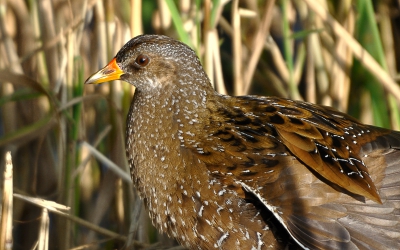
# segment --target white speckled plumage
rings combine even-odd
[[[214,91],[195,53],[186,45],[165,36],[145,35],[134,38],[124,46],[116,56],[116,62],[124,73],[120,78],[136,86],[136,91],[127,120],[126,149],[133,179],[150,212],[150,216],[158,229],[174,237],[183,245],[192,249],[282,249],[286,247],[310,249],[379,249],[400,248],[400,145],[400,133],[360,124],[352,118],[332,109],[307,103],[271,97],[233,97],[220,95]],[[144,55],[147,62],[142,65],[136,60]]]

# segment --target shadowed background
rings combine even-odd
[[[161,235],[152,227],[145,210],[130,183],[124,148],[125,118],[135,89],[127,83],[116,81],[98,86],[83,86],[84,80],[110,61],[123,44],[133,37],[143,33],[165,34],[187,43],[196,51],[216,89],[221,93],[235,95],[255,94],[280,96],[332,106],[353,116],[366,123],[399,130],[400,126],[399,106],[400,100],[399,80],[400,40],[400,1],[342,0],[338,1],[286,0],[277,1],[237,0],[126,1],[98,0],[0,0],[0,129],[1,169],[4,168],[4,154],[8,149],[12,152],[14,169],[14,193],[51,200],[70,207],[67,216],[50,212],[50,249],[120,249],[128,246],[134,249],[171,247],[176,243]],[[38,240],[42,208],[15,198],[13,220],[14,249],[33,249]],[[126,173],[122,178],[101,156],[95,156],[94,148]]]

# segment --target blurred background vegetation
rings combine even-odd
[[[146,211],[130,183],[124,148],[125,119],[134,90],[129,84],[117,81],[99,86],[83,86],[85,79],[112,59],[121,46],[131,38],[142,33],[164,34],[178,39],[190,45],[198,54],[216,89],[221,93],[235,95],[255,94],[287,97],[332,106],[367,123],[399,130],[400,76],[400,2],[396,0],[373,1],[369,0],[282,0],[278,1],[236,0],[165,0],[151,1],[129,0],[0,0],[0,139],[1,159],[7,150],[12,152],[14,171],[14,192],[27,198],[40,198],[68,206],[70,210],[50,211],[48,229],[50,234],[48,247],[39,244],[43,204],[15,197],[12,222],[13,249],[131,249],[171,247],[176,243],[157,232],[150,224]]]

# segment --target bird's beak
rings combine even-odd
[[[117,80],[121,78],[119,77],[125,73],[125,72],[121,70],[117,63],[116,62],[116,58],[115,58],[109,62],[105,67],[94,74],[88,78],[85,82],[85,84],[97,84],[113,80]]]

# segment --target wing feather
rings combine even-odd
[[[202,144],[192,149],[201,161],[205,162],[209,171],[232,180],[243,189],[243,194],[251,193],[273,214],[297,243],[304,248],[317,249],[400,249],[400,225],[400,133],[364,125],[342,113],[327,108],[299,102],[270,98],[225,98],[227,103],[220,105],[214,102],[209,108],[216,118],[211,115]],[[241,108],[226,109],[239,102]],[[210,157],[214,152],[217,157]],[[205,153],[201,153],[198,148],[202,149]],[[375,237],[376,231],[380,234]]]

